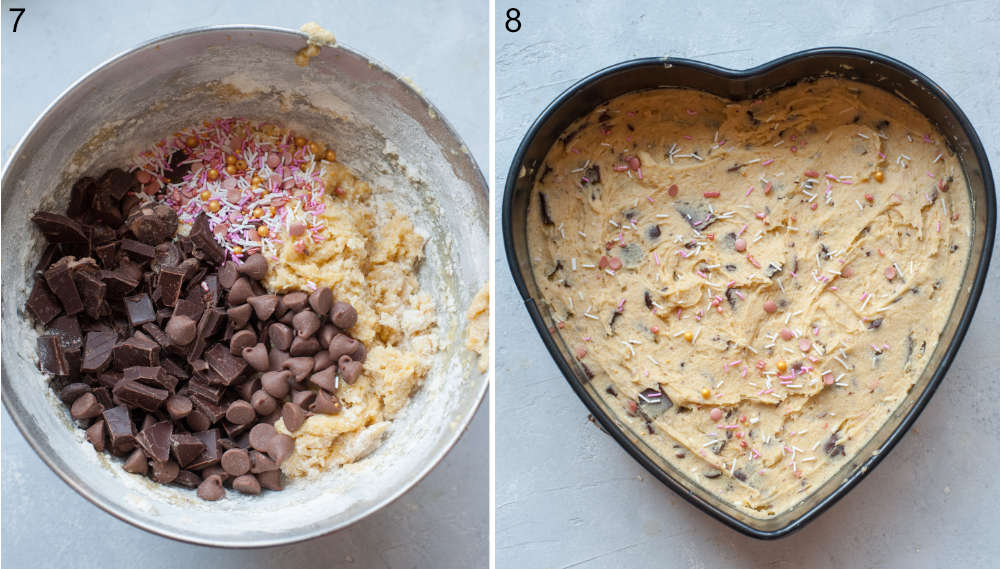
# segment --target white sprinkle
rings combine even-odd
[[[652,356],[647,354],[647,358],[654,364],[658,366],[661,364]]]
[[[943,154],[944,153],[939,153],[932,163],[936,163],[942,158]]]
[[[860,132],[858,132],[857,135],[865,139],[870,139],[870,137]]]
[[[773,147],[777,147],[781,145],[785,142],[784,140],[780,140],[780,141],[774,144]]]
[[[573,271],[576,271],[577,269],[577,260],[574,256],[574,258],[571,258],[571,267]]]
[[[855,202],[859,208],[859,210],[863,212],[863,207],[861,203],[857,200],[855,200]]]
[[[584,315],[586,317],[594,320],[598,320],[600,319],[596,316],[592,314],[585,312]]]

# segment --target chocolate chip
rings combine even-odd
[[[255,253],[247,258],[237,269],[239,273],[247,276],[255,280],[261,280],[266,276],[268,268],[268,264],[266,259],[263,254]]]
[[[292,358],[288,358],[282,365],[282,369],[286,369],[292,372],[296,382],[304,380],[309,374],[313,370],[314,358],[310,357],[296,357]]]
[[[151,476],[153,480],[162,484],[168,484],[174,481],[177,477],[179,475],[180,469],[179,465],[173,461],[162,462],[162,463],[154,461],[152,474]]]
[[[272,425],[265,423],[259,423],[250,429],[249,436],[249,442],[251,447],[261,452],[266,452],[270,446],[270,441],[277,433]]]
[[[101,452],[105,451],[105,423],[102,421],[97,421],[85,430],[85,437],[92,445],[96,451]]]
[[[207,415],[198,409],[194,409],[185,419],[185,422],[192,431],[203,431],[207,429],[212,425]]]
[[[351,355],[357,350],[360,343],[355,339],[350,337],[345,334],[340,334],[333,339],[329,346],[329,351],[330,355],[334,360],[338,360],[345,355]]]
[[[315,401],[309,406],[309,410],[314,413],[323,414],[338,414],[342,409],[341,403],[335,395],[331,395],[321,389],[320,391],[315,392]]]
[[[289,311],[297,313],[307,306],[308,296],[306,293],[299,291],[295,291],[284,295],[281,299],[280,303],[283,308],[283,313]]]
[[[231,449],[223,453],[220,464],[225,471],[232,476],[239,476],[245,474],[250,471],[250,461],[248,453],[245,449]]]
[[[143,450],[148,458],[156,462],[162,463],[168,461],[171,448],[171,437],[173,433],[173,424],[168,421],[161,421],[144,428],[136,437],[136,442]]]
[[[362,370],[362,364],[349,358],[347,355],[339,357],[338,365],[340,376],[343,380],[349,384],[355,383]]]
[[[293,438],[284,434],[278,433],[271,438],[268,444],[267,454],[279,464],[283,463],[294,451],[295,447],[295,442]]]
[[[239,383],[235,386],[235,392],[242,400],[250,401],[252,394],[259,390],[261,385],[259,377],[251,377],[250,379]]]
[[[256,450],[254,450],[249,452],[251,460],[251,473],[256,474],[278,470],[281,467],[266,454]]]
[[[225,496],[225,489],[223,488],[222,479],[217,475],[213,475],[205,478],[197,488],[197,494],[199,498],[208,501],[217,501]]]
[[[321,323],[318,315],[310,310],[305,309],[293,316],[293,327],[296,331],[296,335],[300,338],[307,338],[312,336],[319,328]]]
[[[257,343],[255,346],[244,348],[241,353],[242,358],[256,371],[265,371],[269,369],[270,363],[267,350],[263,343]]]
[[[226,414],[227,420],[238,425],[245,425],[251,423],[256,417],[256,412],[252,405],[248,402],[242,400],[238,400],[231,403],[227,409]]]
[[[261,491],[261,486],[256,477],[252,474],[245,474],[235,478],[232,484],[234,489],[242,493],[252,495],[258,495]]]
[[[337,390],[336,381],[337,367],[331,366],[323,370],[312,374],[309,378],[309,382],[329,392],[333,392]]]
[[[317,372],[325,369],[336,363],[330,354],[328,350],[321,350],[316,353],[314,357],[314,371]]]
[[[305,411],[299,406],[292,402],[286,402],[282,408],[282,418],[287,429],[291,432],[297,431],[302,425],[306,418]]]
[[[253,308],[248,304],[242,304],[242,305],[231,307],[227,310],[227,315],[234,328],[240,329],[246,326],[253,312]]]
[[[197,326],[196,322],[189,317],[184,315],[174,315],[168,322],[165,331],[170,341],[178,346],[186,346],[196,338]]]
[[[321,347],[318,339],[314,337],[305,338],[299,337],[295,337],[289,351],[290,355],[294,357],[301,356],[312,356],[321,350]]]
[[[354,326],[357,321],[357,313],[355,309],[351,304],[342,301],[338,301],[333,303],[330,313],[330,318],[334,325],[341,330],[347,330]]]
[[[261,321],[266,321],[274,314],[279,302],[278,296],[271,294],[255,296],[247,298],[247,303],[252,306],[257,317]]]
[[[262,389],[253,393],[250,400],[252,406],[256,413],[262,416],[268,415],[274,412],[278,406],[278,400]]]
[[[73,418],[78,420],[91,419],[101,415],[104,409],[92,392],[88,392],[80,396],[71,406],[70,413]]]
[[[312,309],[318,314],[327,314],[332,309],[333,297],[331,289],[328,287],[320,287],[309,295],[308,302]]]
[[[148,466],[148,461],[145,455],[141,449],[135,449],[123,463],[123,470],[129,473],[143,475],[147,472]]]
[[[180,467],[185,468],[201,456],[206,447],[203,441],[196,436],[186,433],[172,434],[170,441],[171,450]]]
[[[77,399],[84,394],[90,392],[91,387],[84,383],[76,382],[65,385],[60,391],[59,397],[62,402],[67,405],[71,405]]]
[[[251,347],[258,343],[257,340],[257,336],[251,329],[242,329],[233,334],[229,345],[230,353],[236,356],[241,355],[244,348]]]
[[[248,279],[244,277],[240,277],[231,287],[227,301],[230,306],[236,306],[246,303],[249,298],[254,295],[253,290]]]
[[[315,400],[317,391],[306,389],[294,390],[291,394],[291,401],[304,409],[306,408]]]
[[[219,268],[218,277],[218,282],[224,289],[229,290],[234,284],[239,277],[239,275],[235,261],[227,261]]]
[[[261,386],[264,391],[273,397],[281,399],[287,396],[289,389],[289,383],[292,378],[292,373],[286,370],[281,371],[268,371],[261,376]]]
[[[293,338],[293,333],[291,328],[281,323],[272,323],[268,328],[268,335],[271,347],[277,349],[286,351],[290,348]]]
[[[165,407],[172,420],[179,421],[189,416],[193,410],[193,403],[189,397],[182,395],[174,395],[169,397],[165,403]]]

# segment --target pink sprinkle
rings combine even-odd
[[[769,159],[762,163],[762,166],[767,166],[773,163],[774,161],[774,159]]]
[[[747,229],[747,224],[744,224],[741,228],[737,234],[737,236],[741,236]]]
[[[734,292],[741,300],[745,300],[745,296],[737,290],[734,290]]]
[[[654,253],[654,257],[655,263],[656,265],[660,265],[660,259],[657,253],[655,251]]]
[[[754,191],[754,187],[752,186],[750,186],[747,191],[746,190],[745,196],[749,196]]]
[[[691,109],[686,109],[687,114],[693,116],[698,114],[697,111],[695,111]]]

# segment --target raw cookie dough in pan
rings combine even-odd
[[[697,90],[663,89],[629,94],[611,101],[571,125],[549,152],[535,180],[529,209],[528,234],[534,277],[562,337],[617,416],[660,455],[721,498],[754,516],[773,516],[787,510],[835,474],[882,425],[919,378],[953,307],[969,252],[970,201],[960,164],[929,121],[908,104],[884,91],[842,79],[827,78],[790,87],[752,101],[731,102]]]

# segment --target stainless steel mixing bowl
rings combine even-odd
[[[237,26],[190,30],[155,39],[102,64],[69,88],[40,117],[17,146],[3,174],[2,316],[4,325],[2,398],[17,426],[45,462],[75,490],[106,511],[143,529],[187,542],[228,547],[269,546],[313,537],[347,526],[393,501],[428,473],[458,439],[480,403],[489,382],[463,347],[464,309],[488,278],[488,189],[482,174],[455,132],[413,87],[368,58],[341,46],[324,48],[305,68],[294,65],[295,52],[305,46],[305,34],[280,28]],[[285,490],[248,498],[231,491],[227,500],[211,503],[199,501],[191,490],[158,485],[122,470],[117,459],[94,452],[36,367],[35,342],[38,331],[23,306],[44,240],[28,219],[35,210],[63,211],[72,181],[124,163],[131,154],[180,128],[205,119],[233,116],[275,120],[334,146],[340,159],[373,185],[377,197],[397,204],[429,238],[419,281],[435,297],[442,348],[425,383],[391,427],[385,443],[368,458],[310,481],[293,481]]]

